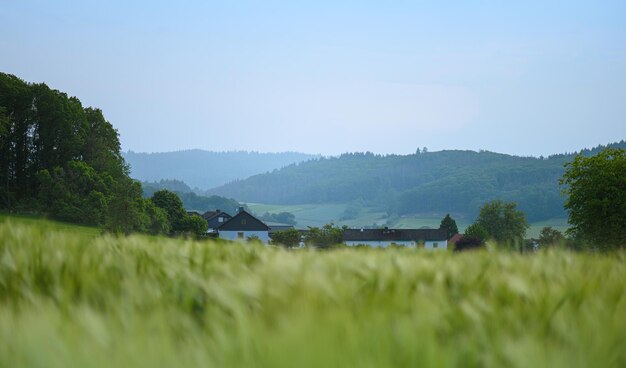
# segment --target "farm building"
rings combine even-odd
[[[216,233],[218,228],[227,221],[233,217],[225,212],[223,212],[219,209],[218,209],[214,211],[208,211],[201,215],[208,223],[208,228],[207,233]]]
[[[262,242],[266,244],[269,242],[269,232],[270,228],[263,222],[243,209],[243,207],[239,207],[237,214],[220,225],[217,230],[219,235],[219,238],[233,241],[240,240],[244,241],[252,237],[257,237]]]
[[[345,229],[343,236],[343,242],[347,245],[351,246],[358,245],[365,245],[373,247],[387,247],[391,245],[396,245],[410,247],[416,247],[428,249],[447,249],[447,234],[445,230],[433,229],[391,229],[386,228],[382,229]]]

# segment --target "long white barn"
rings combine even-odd
[[[386,228],[382,229],[345,229],[343,236],[343,240],[345,244],[350,246],[363,245],[374,247],[387,247],[391,245],[430,249],[447,249],[447,233],[445,230],[433,229],[391,229]]]

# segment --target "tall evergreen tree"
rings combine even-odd
[[[458,228],[455,220],[448,214],[446,214],[446,216],[441,221],[439,229],[446,230],[447,235],[447,239],[449,239],[454,235],[458,233]]]

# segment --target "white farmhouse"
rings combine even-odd
[[[343,236],[343,240],[345,244],[350,246],[361,245],[365,245],[373,247],[387,247],[391,245],[430,249],[447,249],[447,233],[445,230],[433,229],[391,229],[385,228],[383,229],[345,229]]]
[[[264,223],[240,207],[236,215],[224,222],[218,229],[219,238],[234,241],[245,241],[251,237],[255,237],[265,244],[269,244],[269,232],[270,228]]]

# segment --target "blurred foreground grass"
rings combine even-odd
[[[604,255],[548,252],[531,255],[480,252],[464,254],[396,249],[344,249],[324,252],[308,250],[288,251],[256,245],[221,244],[139,236],[115,238],[5,219],[0,226],[0,367],[211,367],[349,367],[421,366],[626,367],[626,259],[623,253]]]

